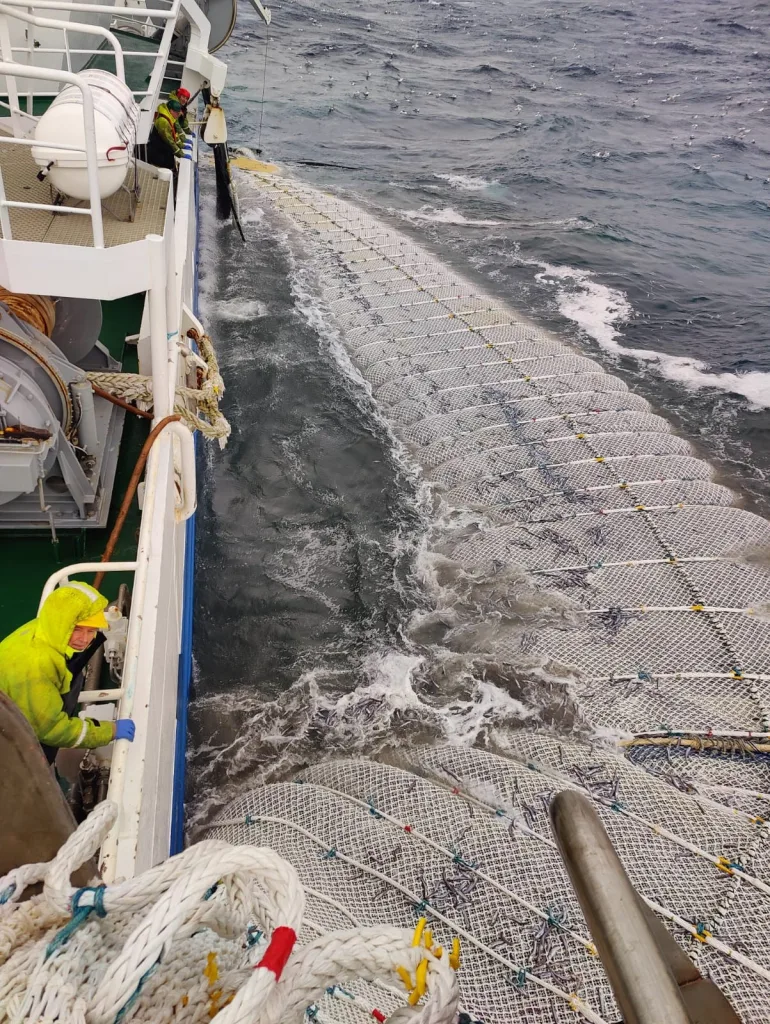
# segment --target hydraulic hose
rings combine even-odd
[[[182,420],[180,416],[175,414],[164,417],[152,429],[144,443],[139,455],[124,495],[116,520],[101,558],[101,563],[109,562],[119,539],[139,483],[143,471],[152,446],[157,438],[169,423]],[[94,588],[98,590],[103,582],[105,572],[100,572],[95,575],[93,582]]]
[[[91,382],[92,389],[95,394],[109,401],[113,404],[146,419],[153,419],[153,413],[138,408],[125,400],[114,395]]]

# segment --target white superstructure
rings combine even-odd
[[[11,0],[0,5],[0,286],[13,292],[104,301],[144,293],[144,309],[138,341],[139,374],[151,378],[154,426],[174,411],[177,387],[194,381],[199,360],[187,332],[204,333],[194,314],[197,213],[197,134],[187,139],[179,166],[175,201],[171,172],[148,165],[139,159],[152,127],[154,112],[173,81],[195,93],[205,81],[217,97],[224,85],[225,65],[208,53],[209,23],[193,0],[173,0],[149,11],[142,3],[125,6],[42,0],[32,5]],[[195,509],[196,486],[193,435],[183,422],[168,423],[151,447],[140,500],[142,510],[136,561],[67,566],[50,578],[40,599],[77,571],[129,571],[133,574],[131,607],[120,689],[88,693],[89,708],[109,706],[108,717],[134,718],[137,740],[113,744],[109,794],[122,810],[103,851],[104,880],[131,875],[168,856],[172,815],[177,693],[183,607],[186,522]],[[184,61],[168,58],[175,31],[189,25],[189,43]],[[80,72],[96,59],[103,70]],[[111,80],[115,86],[112,100],[103,92]],[[126,147],[106,156],[110,144]],[[120,109],[111,123],[111,106]],[[121,180],[105,182],[105,173]]]

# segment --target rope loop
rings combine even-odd
[[[415,1008],[414,1024],[455,1024],[460,992],[454,974],[459,965],[459,940],[454,941],[449,955],[435,943],[424,918],[415,930],[382,925],[324,932],[301,944],[297,939],[303,928],[305,892],[292,865],[270,849],[206,839],[139,876],[117,883],[72,888],[71,873],[91,858],[116,819],[117,807],[107,801],[101,803],[47,864],[27,865],[1,880],[0,893],[8,901],[32,879],[43,881],[43,892],[17,907],[2,908],[16,924],[13,944],[0,950],[0,1012],[11,1006],[14,1024],[37,1024],[48,1019],[77,1024],[125,1024],[129,1021],[179,1020],[185,1024],[205,1024],[216,1015],[218,1024],[275,1024],[279,1021],[322,1018],[314,1008],[326,996],[354,1000],[381,1024],[386,1015],[344,987],[358,979],[389,984],[401,977],[408,986],[403,1002]]]
[[[47,946],[45,955],[47,959],[68,942],[73,933],[79,929],[94,912],[99,919],[106,917],[107,912],[104,906],[104,897],[107,885],[102,884],[94,887],[83,887],[76,890],[71,899],[71,919],[53,938]],[[90,894],[90,901],[84,903],[80,901]]]
[[[219,402],[225,389],[214,348],[210,338],[206,333],[195,339],[201,356],[191,353],[189,357],[199,381],[196,387],[176,386],[174,412],[179,415],[191,431],[200,431],[207,439],[219,441],[220,447],[224,447],[231,432],[231,426],[219,409]],[[149,412],[153,407],[153,381],[151,376],[118,372],[89,371],[86,375],[91,384],[119,398],[135,403],[138,409]]]

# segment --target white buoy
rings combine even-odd
[[[62,90],[39,120],[35,132],[36,145],[32,150],[33,159],[47,174],[55,188],[69,197],[82,200],[89,199],[85,127],[83,113],[83,94],[77,86],[69,85]],[[102,199],[113,195],[123,183],[133,154],[139,117],[139,109],[128,86],[114,75],[102,70],[86,70],[79,76],[90,88],[93,99],[99,190]],[[82,147],[83,153],[58,150],[45,143]]]

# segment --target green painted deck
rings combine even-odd
[[[0,537],[0,639],[35,616],[42,588],[47,578],[60,567],[80,561],[99,561],[141,446],[148,433],[147,421],[127,412],[107,529],[59,530],[57,546],[53,545],[48,530],[3,533]],[[123,361],[123,369],[132,372],[137,370],[136,347],[125,344],[125,337],[139,332],[144,295],[136,295],[103,304],[103,325],[100,338],[114,357]],[[136,554],[139,510],[135,499],[114,556],[114,560],[132,560]],[[102,590],[109,599],[115,599],[120,582],[132,583],[132,574],[107,574]],[[91,573],[81,577],[90,582]]]

